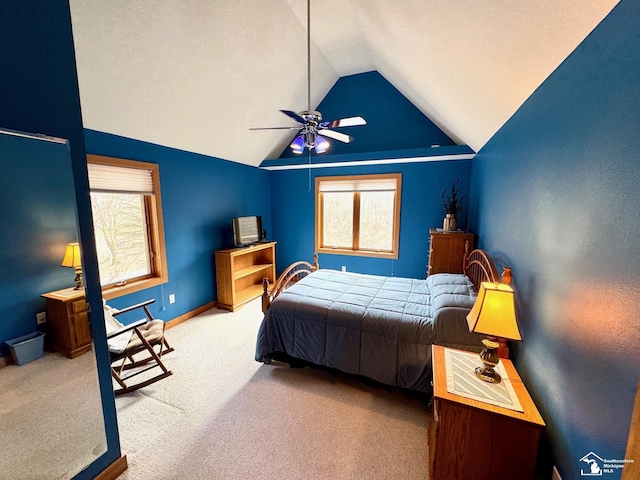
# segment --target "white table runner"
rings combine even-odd
[[[482,365],[482,361],[477,353],[457,351],[445,347],[445,357],[447,388],[447,392],[516,411],[524,412],[501,361],[495,368],[502,378],[501,383],[497,384],[488,383],[478,378],[475,374],[475,368]]]

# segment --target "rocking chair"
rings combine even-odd
[[[147,307],[156,300],[149,300],[118,311],[104,304],[105,323],[107,330],[107,340],[111,357],[111,371],[113,379],[122,387],[115,390],[115,396],[128,393],[156,382],[171,375],[171,371],[166,368],[162,361],[162,355],[174,351],[164,336],[165,323],[161,320],[155,320]],[[144,309],[146,318],[125,326],[118,321],[114,317],[140,308]],[[162,371],[152,377],[136,383],[127,382],[131,378],[158,367]],[[138,354],[143,354],[143,358],[137,359],[133,357]],[[124,374],[131,369],[132,373]],[[158,351],[153,349],[159,345]]]

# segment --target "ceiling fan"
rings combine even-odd
[[[303,154],[305,147],[310,151],[314,149],[319,154],[326,152],[331,145],[325,137],[331,138],[346,143],[352,142],[353,137],[330,129],[336,127],[344,127],[366,125],[364,118],[358,116],[323,122],[321,113],[311,109],[311,95],[310,91],[311,85],[311,74],[310,45],[311,41],[310,32],[310,0],[307,0],[307,103],[307,110],[298,112],[287,110],[279,110],[300,124],[292,127],[268,127],[250,128],[250,130],[262,130],[281,129],[300,130],[290,145],[295,154]]]

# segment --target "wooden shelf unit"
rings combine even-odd
[[[524,412],[519,412],[468,398],[448,392],[444,347],[433,344],[432,355],[434,396],[433,401],[433,419],[429,425],[429,440],[430,480],[457,480],[476,479],[509,480],[513,479],[534,480],[537,453],[541,434],[545,426],[544,422],[511,361],[500,358]]]
[[[427,275],[432,275],[438,273],[463,273],[463,264],[465,252],[465,243],[469,242],[469,252],[474,248],[474,234],[467,232],[446,232],[431,228],[430,233],[429,255],[428,264]]]
[[[217,293],[217,306],[232,311],[236,310],[248,302],[260,296],[263,292],[262,283],[264,278],[268,279],[270,283],[274,283],[276,278],[275,265],[275,242],[257,244],[249,247],[233,248],[215,251]]]

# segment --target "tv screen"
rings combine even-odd
[[[262,232],[262,223],[261,216],[247,216],[245,217],[237,217],[233,219],[232,224],[234,242],[235,246],[247,246],[264,240]]]

